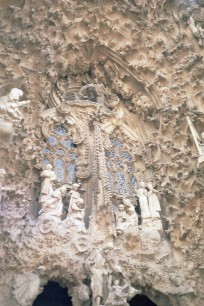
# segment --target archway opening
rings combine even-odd
[[[49,281],[46,286],[45,286],[43,291],[36,299],[33,304],[33,306],[72,306],[71,297],[69,297],[67,288],[62,288],[57,282]]]
[[[158,306],[150,300],[147,296],[143,295],[137,295],[130,301],[129,305],[130,303],[130,306]]]

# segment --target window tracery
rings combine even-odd
[[[108,174],[111,191],[122,195],[127,194],[131,196],[135,195],[135,189],[138,183],[137,179],[135,175],[135,169],[133,157],[128,151],[124,142],[118,137],[115,137],[110,139],[112,146],[110,149],[105,151],[106,161],[106,165],[108,170]]]
[[[53,166],[58,180],[62,183],[72,183],[76,182],[76,165],[77,155],[76,146],[73,142],[70,134],[68,129],[63,124],[54,126],[46,140],[46,146],[47,147],[43,148],[44,162],[46,164],[51,163]]]

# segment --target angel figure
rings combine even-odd
[[[154,189],[152,184],[150,183],[149,182],[147,186],[149,190],[148,193],[148,200],[149,204],[150,214],[152,218],[160,218],[160,214],[161,208],[159,200],[157,196],[158,192],[156,189]]]
[[[17,88],[13,88],[8,95],[0,98],[0,115],[6,115],[11,118],[9,119],[17,120],[21,120],[22,118],[22,114],[19,109],[20,107],[29,103],[31,102],[29,101],[23,101],[19,102],[20,97],[24,96],[23,95],[23,91]]]
[[[1,140],[4,142],[11,142],[14,132],[13,122],[21,121],[21,120],[23,116],[19,108],[24,105],[28,104],[31,101],[23,101],[19,102],[20,97],[23,96],[23,91],[19,89],[15,88],[13,88],[7,96],[4,96],[0,98],[0,130]]]

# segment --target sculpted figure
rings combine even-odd
[[[13,117],[13,119],[20,120],[22,119],[22,114],[19,109],[20,107],[29,103],[31,102],[29,101],[23,101],[19,102],[20,97],[23,96],[23,91],[19,89],[15,88],[13,88],[8,95],[0,98],[0,114],[3,115],[7,115],[11,117]]]
[[[135,228],[139,227],[138,226],[138,218],[133,205],[129,199],[124,199],[123,202],[124,202],[127,214],[127,227],[132,226]]]
[[[72,190],[70,191],[68,195],[70,196],[69,207],[68,211],[68,215],[71,215],[73,210],[77,207],[78,200],[81,199],[80,194],[78,191],[78,189],[80,185],[78,183],[74,183],[72,186]]]
[[[97,249],[94,254],[94,258],[90,268],[91,272],[91,279],[92,299],[92,306],[100,306],[103,296],[103,283],[104,275],[106,275],[108,273],[106,268],[105,267],[105,259],[102,255],[100,251],[100,250]]]
[[[150,183],[149,182],[147,186],[149,190],[148,193],[148,198],[150,213],[151,217],[156,218],[160,218],[160,214],[161,208],[160,203],[157,196],[158,192],[158,191],[154,189],[152,184]]]
[[[141,210],[141,215],[142,219],[149,218],[150,216],[150,214],[148,202],[148,197],[147,199],[148,194],[147,189],[145,187],[145,183],[143,182],[140,183],[140,188],[136,191],[139,198],[139,202]]]
[[[15,121],[20,121],[22,118],[22,114],[19,108],[24,105],[28,104],[31,101],[23,101],[19,102],[20,97],[23,96],[23,91],[19,89],[15,88],[13,88],[7,96],[4,96],[0,98],[0,133],[4,139],[4,136],[8,142],[8,139],[10,142],[12,136],[14,132],[13,123]]]
[[[46,200],[43,204],[43,206],[39,212],[39,216],[40,215],[43,217],[56,217],[61,218],[62,213],[63,209],[63,204],[62,199],[66,192],[66,188],[67,187],[63,186],[52,192],[52,194]]]
[[[141,293],[141,291],[134,288],[128,283],[130,282],[125,282],[125,284],[121,286],[119,280],[115,280],[112,286],[109,290],[109,294],[104,306],[129,306],[129,304],[127,301],[134,297],[137,294]]]
[[[125,230],[126,226],[127,214],[125,208],[126,207],[122,204],[119,205],[119,210],[117,215],[117,219],[116,232],[118,234],[120,234]]]
[[[57,179],[56,176],[55,171],[54,173],[53,168],[51,164],[47,164],[49,165],[46,165],[45,169],[41,172],[40,176],[42,179],[43,180],[41,186],[41,190],[40,197],[39,201],[42,207],[44,204],[44,202],[46,202],[52,194],[53,192],[53,188],[52,183]]]

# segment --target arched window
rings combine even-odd
[[[116,137],[110,139],[112,146],[110,149],[105,151],[106,163],[111,190],[113,193],[117,193],[121,195],[125,195],[134,196],[136,192],[134,191],[138,186],[138,182],[135,173],[135,169],[133,156],[131,154],[125,144],[120,138]]]
[[[44,162],[46,164],[50,163],[53,165],[58,181],[62,183],[72,183],[76,182],[76,165],[77,155],[76,146],[73,142],[68,128],[63,125],[59,125],[54,126],[46,140],[46,146],[47,147],[43,148]]]

